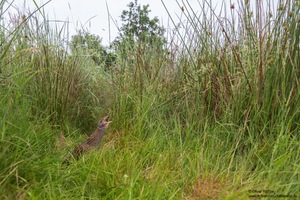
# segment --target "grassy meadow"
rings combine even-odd
[[[300,198],[300,40],[300,2],[296,0],[280,0],[277,8],[272,8],[272,0],[260,1],[252,7],[248,0],[235,4],[223,4],[221,16],[204,1],[199,1],[199,8],[192,8],[185,0],[182,4],[181,22],[173,29],[168,30],[168,43],[162,52],[145,44],[137,44],[123,52],[115,52],[117,59],[115,64],[108,69],[104,65],[95,65],[89,55],[69,53],[67,24],[60,29],[50,25],[42,10],[26,14],[20,13],[8,22],[4,22],[3,17],[9,10],[4,8],[4,1],[0,3],[0,169],[0,199],[192,199],[250,199],[256,195],[273,200],[277,194],[283,199]],[[76,145],[80,144],[96,129],[98,121],[110,111],[112,122],[102,141],[100,151],[93,151],[67,166],[61,164]]]

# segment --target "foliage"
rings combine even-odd
[[[299,195],[300,134],[299,47],[299,1],[281,1],[277,9],[271,10],[270,1],[266,4],[262,2],[254,7],[250,6],[248,1],[242,1],[238,8],[224,3],[223,11],[217,14],[206,1],[199,1],[201,12],[195,12],[187,3],[180,9],[188,20],[183,17],[179,27],[175,27],[167,55],[128,43],[126,57],[132,56],[132,62],[124,61],[118,50],[116,65],[109,73],[79,52],[69,55],[62,44],[64,36],[51,30],[47,20],[37,21],[38,14],[26,19],[27,26],[16,26],[13,30],[1,23],[0,30],[1,43],[0,64],[0,199],[248,199],[254,196],[284,196],[288,199]],[[103,139],[100,151],[93,151],[67,166],[61,164],[75,145],[85,140],[81,133],[90,134],[97,125],[97,120],[104,116],[110,108],[112,122]],[[25,32],[29,37],[25,41]]]
[[[112,66],[116,59],[116,57],[114,53],[107,52],[105,48],[101,43],[101,39],[98,35],[91,34],[88,32],[79,31],[78,35],[73,35],[71,41],[71,50],[73,54],[81,54],[85,55],[89,57],[94,61],[96,65],[99,65],[104,64],[106,68]]]
[[[123,10],[121,17],[122,25],[120,29],[119,36],[114,40],[113,45],[115,48],[121,51],[127,56],[126,51],[134,51],[134,48],[151,49],[154,51],[163,51],[163,45],[167,42],[164,36],[165,30],[162,26],[159,25],[159,21],[157,17],[154,17],[152,20],[149,16],[150,11],[149,9],[149,5],[145,5],[141,6],[137,0],[128,4],[128,10]]]

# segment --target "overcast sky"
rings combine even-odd
[[[44,7],[44,9],[50,20],[54,20],[69,21],[69,29],[70,35],[76,34],[76,30],[82,29],[82,27],[86,30],[103,38],[103,44],[109,44],[109,37],[108,14],[106,6],[106,2],[107,2],[109,13],[119,26],[121,25],[120,18],[122,11],[127,9],[127,5],[132,0],[53,0]],[[157,16],[161,24],[167,27],[168,19],[168,15],[162,3],[162,0],[138,0],[138,4],[144,5],[149,4],[151,12],[150,13],[150,17]],[[34,5],[33,0],[7,0],[7,2],[12,2],[15,7],[19,9],[28,8],[32,11],[36,8]],[[181,10],[175,0],[163,0],[173,18],[176,19],[176,13],[180,16]],[[200,11],[201,9],[198,2],[202,2],[202,0],[189,0],[189,2],[192,6],[194,11]],[[110,32],[112,41],[117,35],[117,28],[111,20]],[[221,0],[211,0],[214,7],[221,6]],[[34,0],[40,6],[47,2],[47,0]],[[224,0],[229,7],[231,2],[236,4],[237,0]],[[11,7],[9,12],[14,12],[15,8]],[[181,0],[177,1],[181,3]]]

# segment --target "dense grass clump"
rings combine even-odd
[[[68,31],[66,26],[58,30],[53,30],[41,11],[17,15],[14,21],[4,21],[2,17],[6,11],[1,3],[0,50],[0,192],[1,199],[191,199],[248,199],[253,195],[265,195],[271,199],[277,194],[289,198],[299,196],[300,156],[299,150],[300,144],[300,93],[299,89],[300,65],[299,41],[300,33],[299,18],[300,8],[299,1],[280,1],[276,8],[270,0],[253,5],[248,1],[242,1],[237,4],[223,4],[219,14],[205,1],[199,1],[199,10],[193,9],[187,1],[180,4],[182,10],[179,27],[169,32],[168,45],[162,49],[143,42],[126,46],[115,52],[117,56],[115,65],[110,67],[95,64],[89,55],[70,53],[66,41]],[[96,127],[96,122],[110,110],[113,121],[104,138],[100,151],[93,151],[67,166],[62,163],[74,146],[84,140],[84,135],[92,132]]]

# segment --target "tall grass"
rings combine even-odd
[[[87,56],[70,54],[64,41],[67,27],[54,31],[41,13],[18,15],[16,24],[1,23],[0,114],[0,125],[1,137],[0,144],[1,156],[0,189],[2,198],[35,199],[181,199],[248,199],[258,191],[272,199],[272,195],[299,195],[299,109],[299,12],[300,6],[298,1],[280,1],[275,9],[271,0],[251,5],[249,1],[241,1],[237,4],[223,4],[219,13],[206,1],[200,1],[197,9],[190,6],[189,1],[177,2],[182,11],[179,26],[169,33],[169,44],[161,51],[141,43],[117,53],[117,64],[107,73],[102,66],[96,66]],[[94,129],[99,116],[111,109],[113,122],[107,132],[100,152],[91,152],[78,161],[66,166],[60,165],[74,145],[82,140],[81,133],[88,133]],[[65,139],[58,137],[63,132]]]

